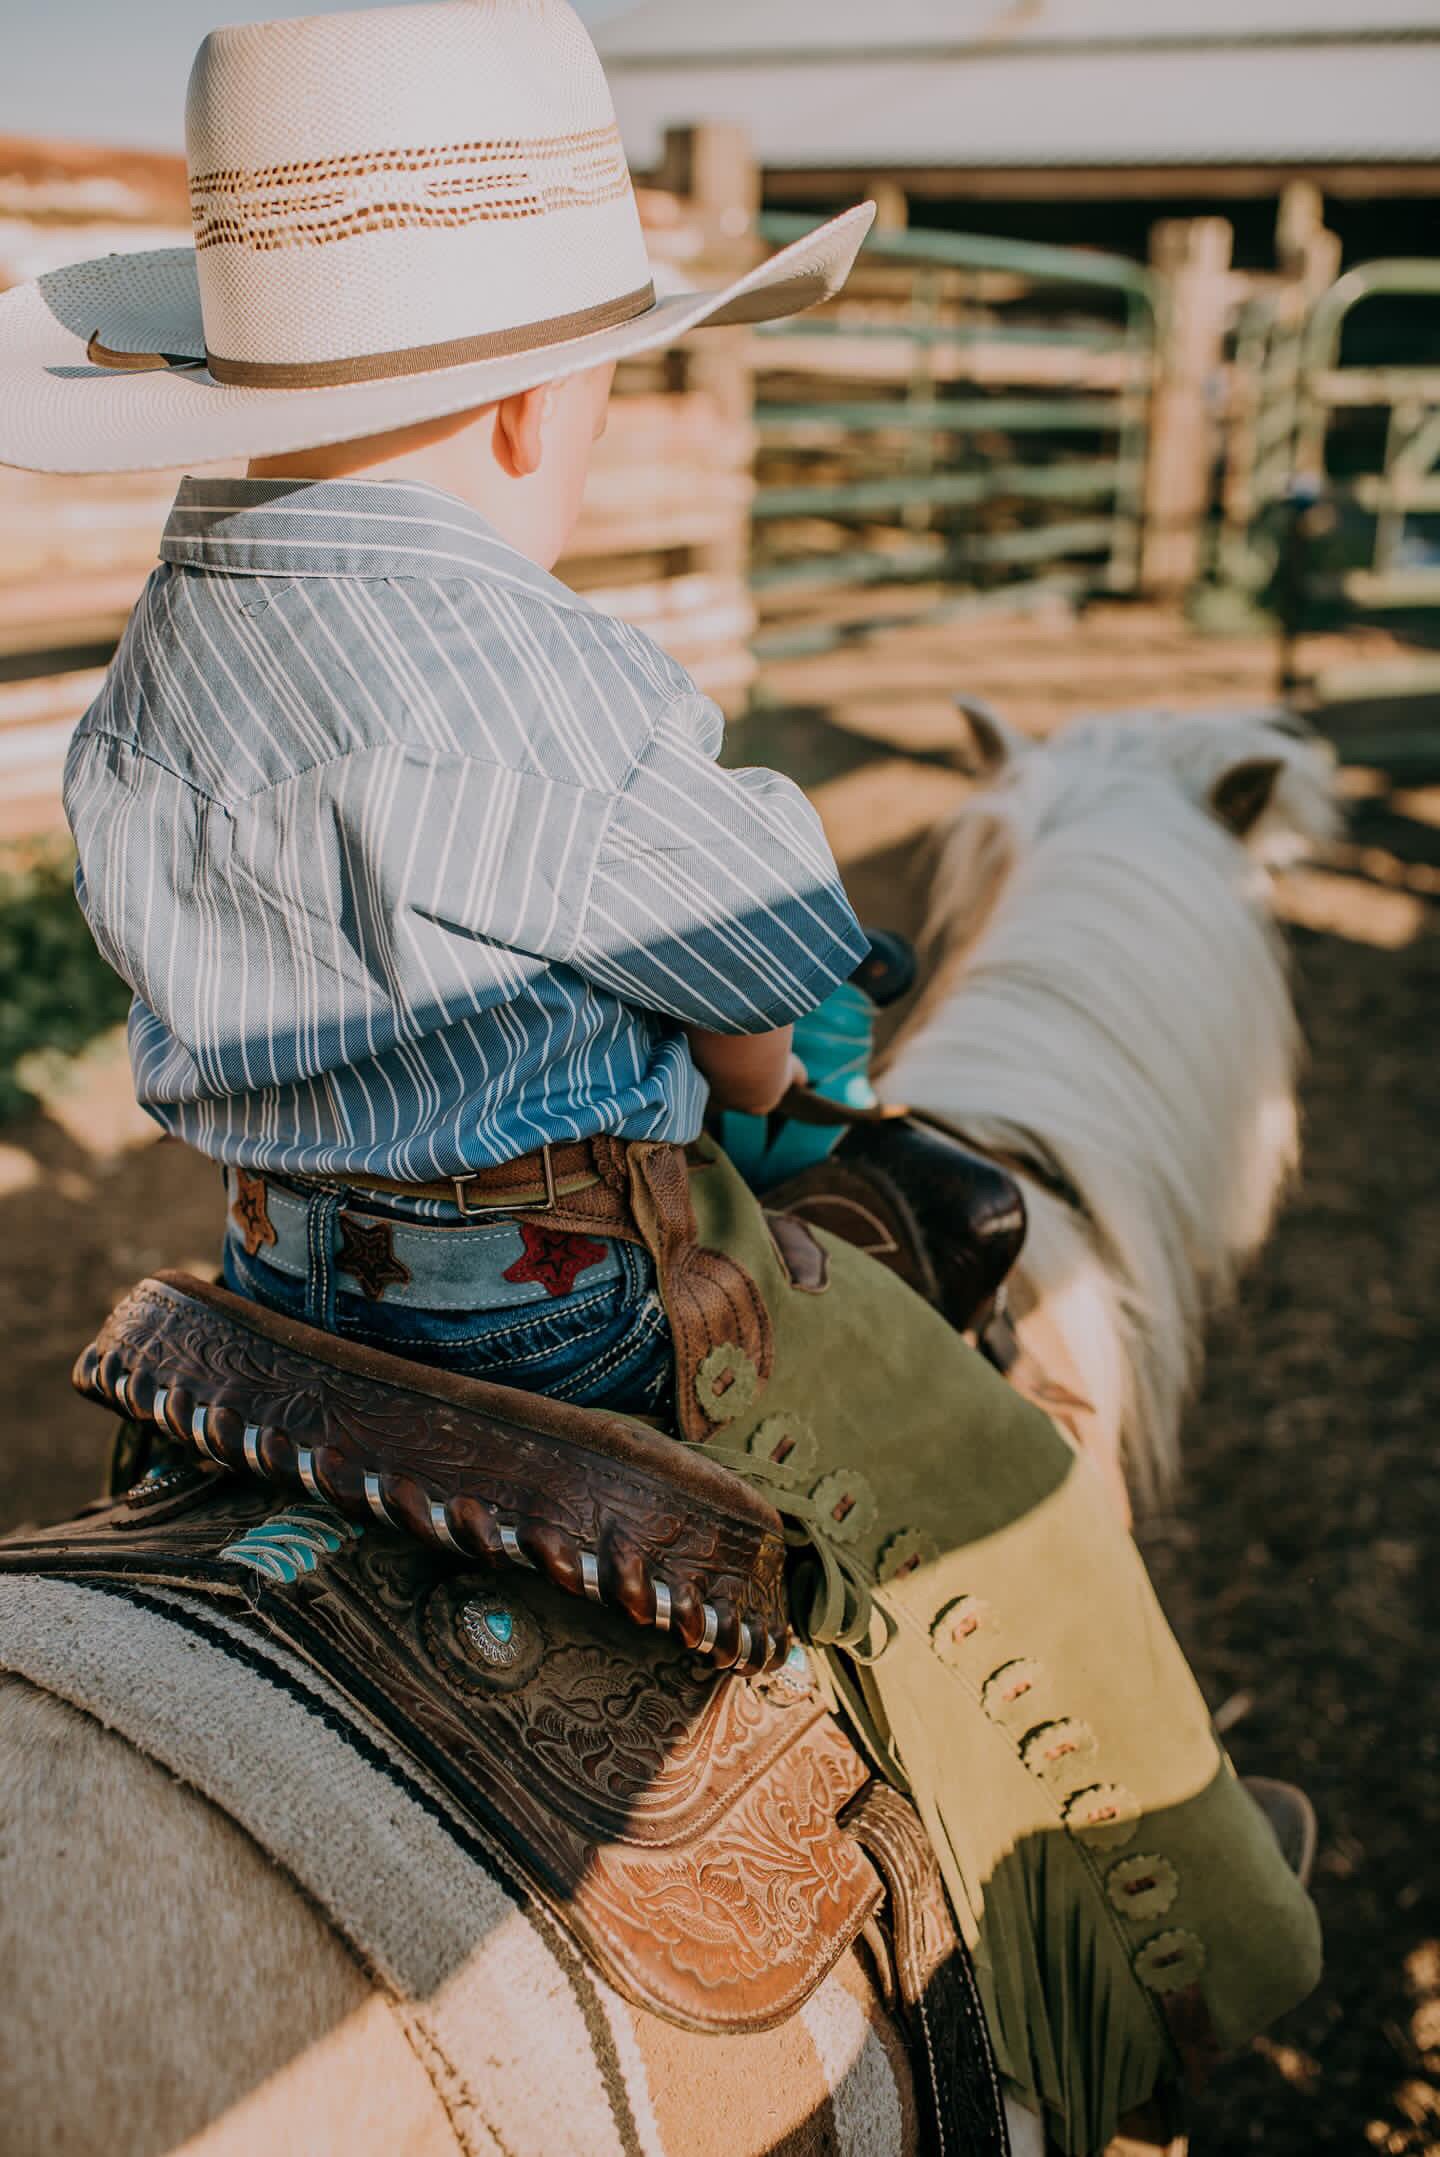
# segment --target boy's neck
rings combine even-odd
[[[525,501],[517,498],[517,485],[500,469],[484,433],[484,416],[472,411],[361,439],[254,459],[248,464],[246,477],[314,482],[340,478],[426,484],[463,502],[476,511],[511,545],[534,560],[539,554]]]
[[[314,480],[354,477],[419,479],[431,484],[443,484],[437,475],[442,469],[452,474],[457,461],[455,438],[473,424],[472,414],[460,414],[366,437],[250,460],[247,477]]]
[[[542,569],[549,570],[563,551],[575,527],[594,444],[602,434],[615,368],[608,362],[507,395],[497,401],[355,440],[252,460],[247,471],[252,478],[304,481],[361,477],[375,480],[420,482],[446,491],[479,512],[502,538]]]
[[[390,434],[372,434],[354,442],[329,442],[321,449],[292,449],[279,457],[252,457],[245,472],[248,479],[296,479],[303,482],[324,479],[407,479],[459,497],[486,517],[492,516],[483,500],[476,500],[479,460],[457,452],[458,425],[450,418],[397,429]],[[459,414],[461,421],[470,421],[470,414]]]

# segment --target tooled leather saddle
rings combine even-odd
[[[329,1718],[364,1747],[378,1731],[439,1783],[462,1816],[506,1846],[522,1874],[605,1977],[635,2004],[692,2031],[732,2035],[773,2027],[798,2011],[862,1935],[910,2053],[924,2149],[1008,2157],[1004,2108],[973,1973],[955,1933],[935,1860],[910,1804],[876,1780],[827,1709],[814,1663],[800,1648],[758,1678],[719,1670],[668,1635],[568,1597],[536,1571],[501,1576],[376,1522],[351,1535],[333,1509],[305,1502],[279,1507],[259,1482],[184,1458],[155,1426],[124,1425],[117,1469],[124,1488],[64,1525],[0,1541],[0,1569],[103,1584],[152,1607],[224,1610],[227,1653],[245,1655],[247,1639],[263,1672],[278,1642],[322,1676],[334,1706]]]
[[[884,1988],[905,2020],[929,2146],[986,2156],[1008,2149],[1003,2107],[975,1982],[924,1833],[907,1801],[877,1781],[827,1706],[812,1658],[790,1641],[784,1524],[762,1494],[702,1453],[640,1423],[437,1371],[334,1339],[186,1274],[148,1278],[121,1301],[75,1368],[77,1389],[124,1417],[113,1497],[66,1526],[0,1544],[0,1568],[156,1585],[214,1598],[321,1669],[351,1716],[374,1719],[509,1848],[526,1875],[613,1984],[642,2007],[699,2032],[766,2028],[794,2014],[861,1935],[884,1950]],[[878,1125],[804,1180],[795,1210],[866,1245],[961,1322],[993,1293],[1022,1215],[980,1174],[985,1234],[957,1236],[953,1203],[944,1240],[977,1253],[968,1264],[937,1257],[935,1150]]]

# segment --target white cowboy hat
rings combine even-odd
[[[192,71],[185,116],[194,247],[117,255],[56,271],[0,296],[0,462],[60,473],[152,469],[316,447],[472,407],[560,376],[667,344],[701,324],[761,323],[819,303],[842,285],[874,215],[869,203],[845,213],[719,291],[657,295],[607,86],[594,45],[566,0],[438,0],[433,3],[221,28],[204,39]]]

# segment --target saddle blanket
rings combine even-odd
[[[89,1714],[217,1806],[260,1845],[375,1975],[383,1995],[431,2077],[466,2157],[755,2157],[781,2147],[792,2157],[906,2157],[918,2144],[909,2066],[857,1956],[850,1954],[789,2022],[761,2034],[696,2037],[628,2004],[598,1976],[501,1850],[459,1817],[445,1791],[309,1666],[236,1614],[176,1590],[0,1576],[0,1667]],[[135,1854],[163,1879],[163,1852]]]

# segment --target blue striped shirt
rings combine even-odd
[[[680,1026],[758,1033],[812,1009],[865,948],[814,812],[791,782],[772,772],[720,770],[721,717],[681,668],[634,628],[600,614],[509,546],[468,506],[426,485],[364,480],[311,483],[197,478],[182,482],[151,577],[68,757],[64,798],[79,852],[77,891],[101,952],[134,989],[129,1038],[138,1098],[165,1128],[219,1160],[285,1173],[439,1179],[597,1132],[687,1141],[698,1131],[706,1093]]]

